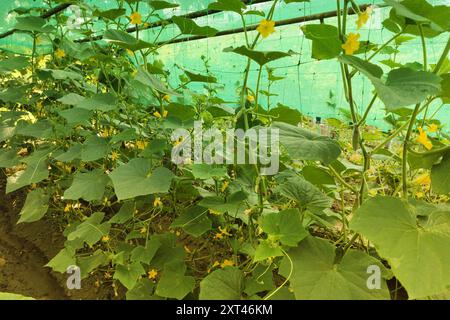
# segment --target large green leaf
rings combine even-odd
[[[49,195],[42,189],[35,189],[28,193],[25,203],[20,213],[20,218],[17,223],[32,222],[38,221],[44,216],[50,206],[48,205]]]
[[[98,93],[89,98],[82,100],[75,105],[79,108],[90,110],[96,110],[106,112],[116,109],[117,105],[117,98],[114,94],[110,93]]]
[[[175,17],[172,17],[173,22],[177,25],[180,30],[182,34],[189,35],[204,36],[211,37],[215,35],[218,31],[217,29],[207,26],[202,27],[202,26],[197,25],[193,20],[186,18],[174,16]]]
[[[35,300],[34,298],[26,296],[19,294],[10,293],[4,292],[0,292],[0,300]]]
[[[381,262],[363,252],[354,250],[350,250],[345,254],[340,262],[336,261],[335,247],[326,240],[309,236],[300,243],[299,246],[288,251],[289,259],[284,257],[280,269],[280,274],[287,278],[291,273],[290,281],[290,285],[294,291],[296,299],[307,300],[358,300],[381,299],[389,299],[390,297],[385,281],[381,279],[381,289],[368,289],[367,282],[369,277],[368,268],[372,266],[378,266],[382,272],[381,276],[386,277],[387,273]],[[290,261],[292,260],[292,267]]]
[[[7,178],[6,194],[17,190],[25,186],[29,185],[33,183],[37,183],[43,180],[48,178],[49,174],[47,166],[47,161],[45,157],[37,161],[28,164],[25,170],[18,171],[11,176]]]
[[[81,160],[88,162],[89,161],[94,161],[103,158],[108,154],[110,147],[108,143],[107,139],[103,138],[94,135],[87,138],[85,142],[83,143],[80,156]]]
[[[208,9],[210,10],[225,11],[229,11],[234,12],[240,14],[246,9],[246,5],[240,0],[217,0],[216,2],[212,3],[209,4]]]
[[[137,72],[135,76],[135,80],[160,92],[174,96],[179,96],[176,92],[171,89],[164,83],[155,76],[151,74],[146,70],[140,67],[138,67]]]
[[[165,1],[155,0],[151,0],[147,3],[155,10],[161,10],[166,9],[175,8],[179,6],[179,4],[174,3]]]
[[[16,18],[17,22],[14,28],[18,30],[25,31],[43,33],[47,33],[52,31],[55,29],[51,26],[46,26],[46,20],[40,17],[32,16],[28,16],[24,17],[18,17]]]
[[[431,171],[431,175],[432,187],[433,191],[442,194],[446,194],[450,193],[450,151],[447,152],[443,157],[442,161],[438,164],[432,167]]]
[[[0,168],[10,168],[15,166],[19,164],[19,158],[17,154],[17,150],[11,149],[0,149]]]
[[[100,240],[104,236],[108,234],[110,229],[110,223],[102,223],[105,214],[102,212],[96,212],[89,217],[77,226],[75,230],[68,234],[67,238],[69,241],[78,240],[82,241],[86,243],[90,246],[92,246]]]
[[[14,57],[1,61],[0,62],[0,72],[10,72],[16,70],[20,70],[24,69],[29,66],[28,58],[19,56],[18,57]]]
[[[119,280],[129,291],[135,286],[137,282],[145,272],[145,271],[141,264],[136,262],[131,264],[123,265],[117,265],[115,271],[114,275],[114,279]]]
[[[158,193],[165,193],[169,190],[173,176],[174,176],[172,172],[166,168],[160,167],[152,171],[151,162],[145,159],[133,159],[128,163],[119,167],[110,174],[110,177],[113,183],[116,194],[119,200],[122,200],[132,198],[143,195]]]
[[[196,206],[186,209],[171,225],[172,228],[181,228],[187,233],[193,236],[198,237],[210,230],[211,230],[212,224],[211,220],[208,217],[208,209],[203,207]]]
[[[283,196],[295,201],[304,209],[308,209],[314,212],[320,211],[331,207],[332,199],[324,194],[315,186],[303,178],[302,177],[290,178],[280,184],[275,190],[275,191]]]
[[[186,295],[194,289],[195,285],[195,279],[191,276],[187,276],[180,272],[171,269],[166,266],[163,271],[162,276],[159,281],[155,293],[159,296],[169,298],[174,298],[179,300],[183,299]]]
[[[115,44],[121,47],[132,51],[136,51],[144,49],[153,47],[153,44],[142,40],[140,40],[124,31],[119,30],[115,30],[109,29],[104,33],[103,38],[107,41],[111,43]]]
[[[60,250],[58,254],[50,260],[46,266],[57,272],[64,273],[66,272],[68,267],[74,265],[76,265],[75,253],[75,249],[69,246],[64,248]]]
[[[271,240],[279,240],[284,245],[291,246],[295,246],[308,235],[302,224],[301,215],[299,209],[289,209],[278,212],[274,212],[267,214],[262,217],[260,226],[264,232],[266,232]]]
[[[94,171],[83,173],[77,173],[74,178],[71,187],[64,192],[64,199],[69,200],[74,200],[83,199],[87,201],[102,200],[104,194],[105,188],[110,178],[101,170],[94,170]]]
[[[426,217],[416,217],[421,203],[426,204],[418,201],[413,204],[397,198],[377,196],[365,202],[357,211],[350,224],[350,228],[364,235],[375,245],[379,254],[388,261],[394,274],[406,289],[410,299],[421,298],[445,292],[450,285],[450,249],[450,211],[449,207],[435,206],[433,211],[428,208]]]
[[[442,79],[438,76],[432,73],[423,71],[418,71],[408,68],[402,68],[391,70],[387,76],[386,81],[382,77],[382,70],[377,66],[354,56],[340,56],[338,59],[342,62],[351,65],[370,79],[376,90],[380,98],[384,103],[388,111],[392,111],[404,107],[416,104],[422,102],[428,95],[435,95],[441,92],[441,84]]]
[[[292,52],[285,53],[287,52],[272,51],[258,51],[250,49],[245,46],[241,46],[236,48],[230,47],[223,50],[225,52],[231,52],[248,57],[249,58],[257,63],[262,66],[272,61],[287,57],[292,55]]]
[[[341,152],[339,144],[334,140],[330,138],[317,135],[317,134],[302,128],[285,123],[278,122],[274,122],[272,127],[279,129],[280,142],[286,149],[291,158],[302,160],[318,160],[323,162],[326,164],[330,163],[337,159]]]
[[[306,38],[312,40],[312,58],[320,60],[325,59],[330,59],[334,58],[339,55],[342,50],[342,44],[339,38],[338,33],[338,29],[334,26],[326,24],[309,24],[301,27],[302,30]]]
[[[200,284],[200,289],[199,300],[240,300],[242,295],[243,287],[243,272],[239,268],[235,267],[226,267],[226,268],[214,271],[202,280]]]

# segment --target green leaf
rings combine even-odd
[[[146,264],[150,264],[151,261],[160,247],[161,245],[160,241],[157,239],[150,239],[147,243],[145,247],[143,246],[139,246],[135,247],[131,253],[131,261],[136,262],[142,262]]]
[[[137,72],[135,76],[135,80],[160,92],[163,93],[173,96],[179,96],[178,93],[167,87],[167,85],[158,79],[158,78],[151,74],[147,71],[140,67],[137,67]]]
[[[65,95],[57,100],[63,104],[72,105],[76,105],[82,102],[85,98],[77,94],[73,93],[68,93],[70,94]]]
[[[75,253],[75,249],[71,247],[65,247],[52,259],[48,263],[45,267],[49,267],[53,270],[60,273],[66,273],[68,267],[74,265],[76,265]]]
[[[130,291],[136,284],[143,274],[145,274],[145,270],[140,263],[131,263],[133,264],[121,265],[116,265],[115,273],[113,278],[118,280]]]
[[[1,61],[0,62],[0,72],[11,72],[16,70],[20,70],[24,69],[29,66],[29,63],[27,58],[26,57],[18,56],[19,57],[14,57]]]
[[[199,300],[241,300],[241,296],[243,291],[243,273],[238,267],[225,267],[224,269],[220,269],[213,272],[204,278],[200,283],[200,289]]]
[[[261,240],[258,246],[255,251],[254,257],[254,261],[256,262],[263,261],[269,258],[274,258],[279,256],[283,256],[283,252],[281,248],[278,244],[269,241],[263,240]]]
[[[25,186],[29,185],[33,183],[37,183],[43,180],[48,178],[49,174],[48,170],[47,165],[46,156],[35,162],[28,164],[25,170],[18,171],[11,176],[7,178],[6,194],[17,190]]]
[[[190,292],[195,288],[195,279],[191,276],[186,276],[179,272],[171,270],[166,267],[158,283],[155,293],[159,296],[169,298],[173,298],[181,300]]]
[[[185,210],[171,225],[172,228],[181,228],[187,233],[197,238],[212,228],[212,223],[208,216],[208,210],[209,209],[197,206],[195,206]]]
[[[275,288],[273,277],[273,267],[266,267],[265,265],[259,264],[253,271],[251,277],[245,278],[245,292],[249,297],[257,293],[271,290]]]
[[[136,209],[136,203],[133,201],[126,201],[121,207],[119,211],[109,220],[109,223],[123,224],[130,220],[133,216]]]
[[[350,228],[364,235],[375,245],[379,255],[388,261],[396,278],[400,281],[407,291],[410,299],[421,298],[445,292],[450,285],[450,252],[447,247],[450,242],[450,211],[448,207],[436,206],[432,212],[428,211],[428,216],[418,220],[416,216],[419,201],[413,204],[397,198],[378,196],[366,201],[356,212],[354,217],[350,223]]]
[[[309,24],[301,27],[302,30],[306,38],[312,40],[312,58],[320,60],[325,59],[331,59],[337,57],[342,51],[342,44],[339,38],[338,34],[338,30],[335,26],[324,24]]]
[[[35,300],[34,298],[25,296],[23,295],[12,293],[0,292],[0,300]]]
[[[224,11],[229,11],[234,12],[238,14],[242,14],[243,10],[246,10],[246,6],[242,1],[238,0],[217,0],[217,2],[211,3],[209,4],[208,8],[209,10]]]
[[[118,18],[126,13],[126,9],[122,8],[114,8],[116,9],[111,9],[102,11],[97,9],[93,12],[93,16],[100,17],[112,20],[114,20]]]
[[[317,134],[302,128],[279,122],[274,122],[271,127],[279,129],[280,142],[286,149],[286,150],[292,159],[307,160],[316,160],[324,162],[326,165],[337,159],[341,152],[340,146],[337,142],[330,138],[317,135]]]
[[[291,108],[288,107],[281,104],[278,104],[276,108],[271,109],[268,112],[269,115],[273,116],[275,121],[287,123],[295,126],[302,121],[304,117],[303,116],[298,110]]]
[[[442,79],[438,76],[429,72],[421,71],[417,71],[407,68],[398,68],[390,71],[384,84],[375,81],[374,84],[380,98],[385,104],[388,110],[398,109],[397,108],[411,105],[422,102],[427,96],[438,94],[441,90],[440,83]]]
[[[259,64],[261,66],[273,61],[290,56],[294,53],[291,51],[287,53],[286,52],[272,51],[258,51],[250,49],[245,46],[241,46],[236,48],[230,47],[223,50],[225,52],[231,52],[239,54],[247,57]]]
[[[289,209],[277,212],[268,213],[262,217],[260,226],[264,232],[266,232],[271,240],[279,240],[284,245],[291,246],[295,246],[308,235],[307,231],[303,228],[300,211],[297,209]]]
[[[90,172],[82,173],[77,173],[74,178],[71,187],[64,192],[64,199],[69,200],[74,200],[83,199],[86,201],[102,200],[106,186],[109,181],[108,177],[103,171],[98,169]]]
[[[119,200],[123,200],[143,195],[158,193],[165,193],[169,190],[173,176],[174,176],[172,172],[166,168],[160,167],[152,171],[151,168],[151,161],[144,159],[133,159],[128,163],[119,167],[110,174],[110,177],[113,183],[116,194]]]
[[[0,168],[10,168],[15,166],[19,164],[19,158],[17,154],[17,150],[11,149],[0,149]]]
[[[154,10],[158,10],[169,9],[179,7],[179,4],[169,2],[165,1],[152,0],[148,1],[148,3]]]
[[[44,216],[50,206],[48,205],[49,195],[42,189],[35,189],[28,193],[25,203],[20,213],[20,218],[17,223],[22,223],[26,222],[27,223],[34,222],[40,220]]]
[[[221,197],[217,196],[210,197],[206,197],[199,202],[199,205],[206,208],[211,209],[218,212],[222,214],[227,212],[231,216],[236,216],[247,208],[246,199],[247,201],[247,195],[244,191],[239,191],[232,194],[225,199]]]
[[[277,187],[276,187],[275,191],[283,196],[295,201],[302,207],[314,212],[320,211],[331,207],[333,201],[315,186],[301,177],[297,177],[293,178],[289,178]]]
[[[215,35],[218,31],[217,29],[206,26],[202,27],[197,25],[193,20],[186,18],[174,16],[173,18],[172,16],[172,21],[177,25],[180,30],[182,34],[188,35],[203,36],[211,37]]]
[[[183,70],[188,78],[190,82],[194,82],[213,83],[217,83],[217,78],[213,77],[215,76],[205,75],[195,73],[185,70]]]
[[[431,185],[434,192],[442,194],[446,194],[450,193],[450,151],[448,151],[443,157],[442,161],[438,164],[432,167],[431,172]]]
[[[381,272],[380,276],[387,277],[387,272],[381,262],[363,252],[354,250],[350,250],[345,254],[340,262],[336,262],[335,247],[326,240],[309,236],[300,243],[299,246],[288,251],[289,256],[293,264],[292,268],[288,258],[283,259],[280,269],[280,274],[287,278],[292,273],[290,280],[290,285],[294,292],[296,299],[303,300],[352,300],[389,299],[390,297],[385,281],[381,279],[381,289],[368,289],[367,282],[371,274],[367,272],[370,266],[375,266],[379,267]]]
[[[111,111],[116,109],[117,105],[117,98],[114,94],[110,93],[98,93],[89,98],[87,98],[76,104],[76,107],[89,110],[96,110],[106,112]]]
[[[305,179],[311,183],[317,186],[330,185],[335,185],[335,181],[333,177],[325,170],[316,166],[308,165],[309,166],[305,166],[302,170],[302,174]]]
[[[195,178],[204,180],[209,179],[215,177],[215,178],[226,177],[227,175],[227,170],[225,166],[216,166],[205,164],[196,164],[192,165],[192,173]]]
[[[130,290],[127,291],[126,295],[126,299],[129,300],[154,300],[157,298],[151,294],[154,292],[154,284],[150,279],[144,278],[143,278]]]
[[[68,124],[75,125],[82,125],[89,126],[90,124],[90,119],[91,119],[93,115],[93,111],[79,108],[72,108],[70,109],[62,110],[58,111],[58,114],[66,120]]]
[[[382,70],[377,66],[354,56],[340,56],[338,59],[342,62],[351,65],[370,79],[376,90],[380,98],[384,103],[388,111],[392,111],[400,108],[422,102],[429,95],[433,95],[438,94],[441,90],[440,82],[443,80],[440,77],[432,73],[423,71],[418,71],[408,68],[402,68],[391,70],[387,76],[386,80],[382,80]]]
[[[81,159],[81,152],[83,148],[81,144],[76,144],[72,146],[66,151],[66,152],[56,157],[55,160],[65,162],[70,162],[76,159]]]
[[[109,29],[104,33],[103,38],[108,42],[118,45],[119,47],[133,51],[136,51],[144,49],[153,47],[153,44],[145,41],[136,39],[137,38],[133,36],[124,31],[119,30],[115,30]]]
[[[84,279],[88,277],[90,273],[100,266],[103,266],[107,264],[109,260],[108,255],[103,252],[104,251],[98,250],[91,255],[77,258],[77,265],[80,269],[81,273],[81,278]]]
[[[89,217],[76,227],[74,231],[68,234],[67,238],[69,241],[78,240],[82,241],[86,243],[90,246],[92,246],[100,240],[104,236],[108,234],[110,229],[110,223],[101,223],[103,220],[105,214],[102,212],[96,212]]]
[[[94,135],[87,138],[83,144],[81,150],[81,160],[86,162],[93,161],[103,158],[108,154],[110,147],[108,143],[107,139],[103,138]]]
[[[42,33],[46,33],[50,32],[54,30],[54,28],[50,26],[46,26],[46,20],[40,17],[32,16],[27,16],[25,17],[18,17],[16,18],[17,22],[14,28],[18,30],[25,31]]]
[[[69,70],[49,69],[41,69],[40,71],[48,73],[50,73],[54,80],[82,80],[83,78],[79,73]]]

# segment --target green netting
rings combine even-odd
[[[302,34],[298,24],[277,27],[277,32],[261,44],[257,49],[278,50],[284,51],[293,50],[299,54],[271,63],[270,67],[274,69],[276,75],[286,77],[283,81],[275,83],[270,92],[277,94],[264,103],[274,107],[278,102],[295,108],[307,115],[314,117],[330,118],[343,116],[341,109],[346,107],[346,101],[341,90],[342,86],[339,65],[335,60],[316,61],[311,58],[311,41],[307,41]],[[241,32],[229,35],[167,45],[159,50],[159,57],[171,71],[171,78],[174,83],[182,72],[178,66],[197,72],[205,72],[204,63],[200,57],[204,56],[209,60],[210,70],[223,86],[221,96],[233,104],[237,96],[236,91],[242,78],[243,68],[245,61],[244,57],[223,52],[224,47],[237,46],[244,44],[244,36]],[[314,0],[307,2],[287,5],[281,2],[273,20],[278,21],[297,17],[308,16],[335,10],[335,1],[325,0]],[[376,43],[383,43],[393,34],[383,29],[382,22],[388,15],[390,9],[376,8],[369,22],[363,29],[358,31],[361,35],[361,39]],[[195,21],[200,25],[208,25],[221,30],[226,30],[241,27],[242,23],[238,14],[227,12],[200,17]],[[20,0],[7,0],[0,3],[0,19],[5,22],[0,26],[0,33],[10,29],[15,25],[15,14],[9,12],[16,7],[39,6],[42,1]],[[177,8],[164,10],[161,14],[165,17],[185,14],[205,9],[215,0],[183,0],[175,2],[181,5]],[[17,33],[0,41],[0,48],[22,53],[29,53],[31,42],[29,36]],[[357,105],[361,112],[371,99],[373,86],[365,76],[358,76],[354,90]],[[404,48],[398,53],[394,53],[397,61],[421,61],[421,49],[420,40],[416,39],[403,44]],[[177,27],[172,24],[161,35],[158,28],[142,31],[140,36],[145,40],[154,40],[159,35],[158,41],[168,41],[179,34]],[[447,40],[443,36],[427,39],[429,61],[434,64]],[[384,106],[378,101],[367,122],[382,128],[389,128],[384,119],[385,115]],[[88,5],[105,9],[115,7],[117,2],[112,0],[98,1],[85,1]],[[444,123],[450,121],[450,117],[442,107],[435,116]],[[268,2],[252,5],[255,10],[268,11],[272,3]],[[257,24],[262,17],[257,16],[247,16],[247,25]],[[253,64],[250,85],[255,85],[257,69]],[[367,0],[358,0],[358,4],[379,4],[383,1]],[[188,87],[194,91],[204,91],[202,84],[193,84]],[[434,5],[449,4],[450,0],[434,0],[429,2]],[[388,59],[391,53],[377,55],[377,61]],[[337,25],[336,18],[327,18],[324,23]],[[356,26],[353,20],[357,17],[351,16],[349,33]],[[103,24],[94,28],[98,35],[102,33]],[[139,10],[144,14],[150,9],[144,4]],[[437,102],[430,107],[432,113],[441,104]],[[311,21],[305,23],[318,23],[318,21]],[[69,9],[64,14],[71,14]]]

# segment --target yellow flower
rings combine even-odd
[[[160,198],[159,197],[155,198],[155,199],[153,203],[154,208],[155,207],[162,206],[163,204]]]
[[[428,138],[427,133],[420,127],[418,128],[419,132],[419,136],[417,137],[416,141],[424,146],[427,150],[431,150],[433,146],[431,142]]]
[[[144,226],[142,229],[141,227],[140,234],[144,234],[148,231],[147,230]]]
[[[102,237],[102,242],[106,242],[110,241],[110,237],[107,235],[106,235]]]
[[[72,209],[72,205],[68,203],[68,205],[67,203],[64,209],[64,213],[65,211],[66,213],[70,211]]]
[[[429,186],[431,184],[431,180],[430,175],[426,173],[419,176],[413,181],[413,184],[416,185]]]
[[[142,22],[142,17],[140,13],[138,12],[133,12],[130,16],[130,20],[131,24],[141,24]]]
[[[424,198],[425,194],[421,191],[417,192],[416,191],[415,196],[419,199]]]
[[[375,189],[370,189],[368,192],[370,196],[376,196],[377,194],[377,190]]]
[[[367,22],[368,21],[373,10],[371,6],[367,7],[365,11],[362,13],[358,15],[358,18],[356,22],[358,29],[362,28]]]
[[[251,102],[249,103],[254,103],[255,99],[254,96],[250,95],[247,96],[247,101]]]
[[[221,213],[215,210],[211,209],[209,209],[209,213],[212,215],[220,215]]]
[[[212,267],[216,267],[221,265],[220,264],[219,261],[215,261],[212,266]]]
[[[223,238],[223,234],[221,233],[216,233],[214,237],[214,239],[219,240],[221,240]]]
[[[275,32],[275,22],[270,20],[263,19],[260,23],[258,27],[257,26],[257,31],[260,33],[263,38],[267,38],[270,35]]]
[[[168,101],[166,102],[170,102],[171,98],[170,95],[167,94],[163,96],[163,100]]]
[[[55,52],[55,54],[56,58],[61,59],[65,57],[66,55],[65,51],[61,49],[58,48]]]
[[[228,188],[229,182],[228,181],[224,181],[223,186],[222,184],[221,192],[226,192],[224,191]]]
[[[158,118],[161,118],[161,114],[157,111],[153,113],[154,116]]]
[[[347,37],[346,43],[342,45],[342,47],[345,51],[346,56],[347,55],[351,55],[359,49],[360,45],[359,41],[360,35],[358,34],[350,33]]]
[[[218,228],[220,232],[224,235],[231,236],[231,235],[227,230],[227,228],[222,228],[220,225]]]
[[[118,160],[120,156],[120,154],[118,152],[114,151],[111,153],[111,160],[114,161]]]
[[[350,161],[357,164],[361,162],[362,160],[362,155],[358,153],[353,153],[349,158]]]
[[[224,268],[228,266],[234,266],[234,262],[230,260],[226,259],[222,262],[221,267]]]
[[[136,144],[137,148],[141,150],[145,149],[146,145],[147,147],[147,142],[143,141],[137,141]]]
[[[157,270],[153,269],[149,271],[148,274],[148,278],[152,280],[155,280],[158,274]]]
[[[439,127],[439,126],[434,123],[432,123],[432,124],[428,126],[428,130],[430,133],[434,133],[438,131]]]
[[[168,115],[168,112],[169,111],[165,110],[163,112],[163,116],[165,119]]]

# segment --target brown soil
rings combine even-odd
[[[68,290],[66,286],[67,275],[53,272],[45,265],[63,248],[64,238],[59,227],[49,219],[43,219],[37,222],[17,225],[18,216],[24,201],[24,194],[19,191],[5,196],[5,188],[6,180],[4,174],[0,171],[0,292],[6,292],[20,294],[38,299],[112,299],[110,290],[106,288],[98,288],[94,286],[94,277],[82,281],[82,290]]]

